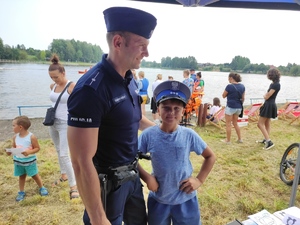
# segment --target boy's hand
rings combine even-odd
[[[13,154],[10,152],[6,152],[7,155],[10,156]]]
[[[198,178],[190,177],[190,178],[183,180],[180,182],[180,190],[186,192],[188,194],[189,194],[198,189],[202,184]]]
[[[154,192],[158,192],[157,191],[159,187],[159,185],[155,177],[156,176],[151,175],[147,181],[147,185],[148,189]]]
[[[30,149],[27,149],[20,154],[23,154],[24,156],[28,156],[29,154],[28,150]]]

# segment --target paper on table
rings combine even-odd
[[[6,152],[10,152],[14,155],[20,158],[24,158],[25,156],[21,153],[23,152],[27,149],[23,147],[21,148],[6,148]]]

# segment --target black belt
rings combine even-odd
[[[112,176],[110,175],[117,171],[125,171],[136,170],[137,166],[138,160],[134,160],[133,162],[127,165],[120,166],[116,167],[108,166],[110,167],[103,167],[96,165],[95,166],[96,169],[98,174],[107,174],[108,176]]]

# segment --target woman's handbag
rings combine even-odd
[[[55,117],[55,113],[56,109],[52,107],[50,107],[49,109],[48,107],[46,114],[43,124],[46,126],[52,126],[54,123]]]
[[[244,109],[242,104],[242,110],[240,114],[239,115],[240,118],[243,118],[243,111]]]
[[[59,96],[54,107],[51,107],[47,109],[46,115],[44,120],[43,125],[48,126],[52,126],[54,124],[55,118],[55,112],[59,102],[62,95],[72,82],[69,82]]]

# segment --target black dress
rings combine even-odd
[[[274,82],[276,83],[271,83],[269,88],[268,91],[268,92],[272,89],[276,91],[270,97],[270,98],[265,101],[263,105],[260,109],[260,114],[258,114],[262,117],[269,118],[276,118],[277,116],[277,107],[275,102],[276,98],[277,95],[280,89],[280,83],[278,82]]]

